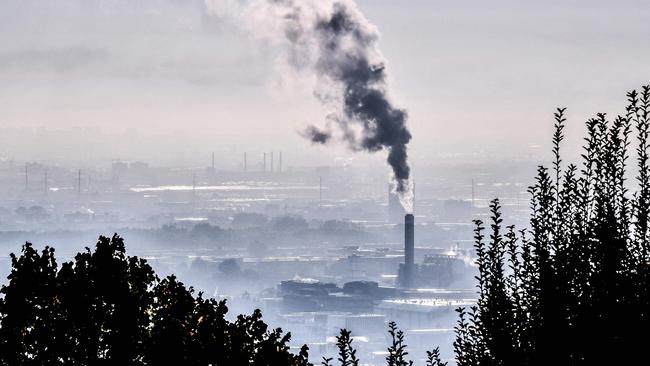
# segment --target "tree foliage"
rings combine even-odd
[[[475,244],[479,273],[477,277],[479,298],[477,306],[460,310],[454,345],[459,366],[494,365],[573,365],[614,364],[645,358],[643,344],[648,338],[643,335],[650,325],[650,285],[649,246],[650,180],[648,169],[648,139],[650,103],[650,87],[645,86],[640,93],[633,91],[628,94],[626,113],[611,120],[602,112],[587,121],[587,134],[580,167],[572,164],[564,166],[559,149],[564,138],[565,108],[558,109],[555,115],[552,168],[539,167],[535,183],[529,190],[531,197],[530,227],[518,232],[512,227],[503,227],[499,200],[492,201],[489,230],[480,219],[475,222]],[[634,143],[636,151],[635,193],[630,193],[628,155]]]
[[[173,276],[159,279],[144,259],[126,256],[123,240],[117,236],[110,238],[100,237],[93,252],[88,248],[75,256],[74,261],[57,266],[53,248],[46,247],[40,254],[28,243],[24,245],[20,256],[11,255],[12,267],[7,283],[0,291],[0,364],[7,365],[242,365],[273,365],[308,366],[307,348],[303,347],[297,355],[289,352],[290,333],[284,334],[281,329],[269,329],[258,310],[249,316],[241,315],[231,323],[224,318],[228,310],[224,301],[204,298],[201,293],[196,294]]]
[[[389,334],[391,337],[391,344],[388,348],[388,356],[386,357],[387,365],[390,366],[412,366],[413,362],[405,358],[409,354],[406,350],[406,345],[404,341],[405,337],[403,331],[398,329],[396,323],[391,321],[389,324]]]

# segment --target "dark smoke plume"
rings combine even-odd
[[[327,120],[327,129],[310,126],[301,133],[313,143],[325,144],[335,137],[347,143],[353,151],[376,152],[387,149],[388,155],[387,161],[392,169],[395,189],[407,211],[412,211],[412,186],[410,166],[408,162],[407,148],[411,135],[406,125],[407,115],[405,110],[395,107],[388,96],[387,76],[385,62],[378,48],[379,35],[375,27],[368,22],[352,0],[249,0],[238,12],[241,18],[249,21],[259,32],[263,38],[281,38],[284,44],[288,44],[286,62],[298,71],[315,72],[317,81],[315,95],[323,104],[333,109]],[[339,133],[334,135],[332,127]]]
[[[303,136],[311,141],[311,142],[319,144],[326,144],[332,137],[329,131],[322,130],[315,126],[308,126],[302,133]]]

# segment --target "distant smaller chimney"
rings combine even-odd
[[[270,170],[273,174],[274,170],[274,152],[270,152]]]

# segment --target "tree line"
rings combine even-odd
[[[39,253],[29,243],[23,246],[21,256],[11,255],[12,267],[7,284],[2,287],[0,305],[0,364],[7,365],[272,365],[303,366],[308,364],[306,347],[296,355],[289,351],[290,336],[279,329],[271,329],[263,321],[259,309],[250,315],[240,315],[232,322],[224,319],[228,309],[225,302],[205,297],[171,276],[160,280],[144,259],[126,256],[123,238],[116,236],[111,238],[100,237],[93,252],[89,249],[76,255],[73,261],[58,265],[52,248],[47,247]]]

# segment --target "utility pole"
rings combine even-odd
[[[473,178],[471,181],[471,204],[473,210],[475,207],[475,182]]]
[[[196,200],[196,174],[193,174],[192,187],[192,199],[194,203]]]

